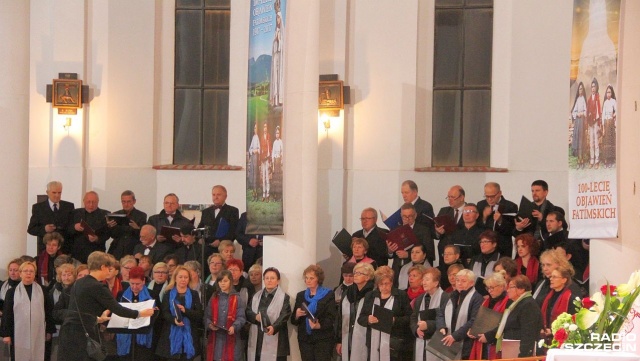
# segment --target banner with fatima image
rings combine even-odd
[[[569,126],[569,147],[568,151],[569,171],[569,212],[565,215],[570,227],[569,237],[578,239],[591,238],[617,238],[618,223],[616,155],[617,125],[620,120],[617,116],[618,76],[618,44],[620,24],[620,0],[574,0],[574,9],[571,54]]]
[[[283,141],[285,137],[283,124],[285,39],[286,17],[286,0],[251,0],[250,15],[248,74],[247,133],[247,192],[246,196],[247,206],[247,234],[283,234],[283,199],[284,195],[283,184],[284,150]]]

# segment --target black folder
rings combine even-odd
[[[431,338],[427,344],[426,349],[431,353],[443,360],[456,360],[460,358],[461,351],[462,347],[462,342],[455,342],[450,346],[445,346],[442,341],[444,336],[438,331],[436,331]]]
[[[310,318],[313,323],[317,322],[317,319],[315,315],[309,310],[308,306],[304,301],[301,306],[302,306],[302,308],[306,313],[307,318]]]
[[[374,304],[372,314],[378,319],[377,323],[370,324],[370,327],[377,330],[385,333],[390,334],[392,329],[393,323],[393,311],[385,308],[381,306]]]
[[[531,221],[532,217],[532,213],[536,208],[535,209],[535,204],[524,196],[522,196],[519,207],[517,215],[520,219],[529,218]]]
[[[264,311],[259,311],[260,317],[261,315],[261,320],[262,330],[265,332],[267,332],[267,328],[272,325],[272,324],[266,312]]]
[[[425,321],[430,320],[432,321],[436,319],[436,310],[435,308],[433,309],[426,309],[422,311],[419,311],[419,315],[418,313],[419,319],[421,321]]]
[[[178,323],[183,321],[183,316],[182,311],[178,308],[179,302],[175,300],[174,299],[173,304],[175,311],[175,315],[176,313],[175,319]]]
[[[479,334],[483,334],[489,331],[496,329],[499,325],[503,314],[486,307],[480,307],[473,324],[469,333],[477,337]]]
[[[161,228],[160,235],[161,235],[167,239],[165,240],[172,240],[173,235],[180,235],[180,228],[176,227],[166,226],[162,226]]]
[[[350,257],[352,256],[351,244],[352,240],[351,234],[347,230],[343,228],[343,229],[335,234],[331,242],[344,254]]]
[[[114,221],[120,226],[125,226],[129,225],[130,221],[130,219],[125,215],[127,214],[117,213],[109,213],[111,214],[107,214],[107,221]]]

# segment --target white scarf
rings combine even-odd
[[[472,297],[475,293],[475,288],[471,287],[465,298],[460,306],[459,310],[455,329],[451,329],[451,322],[453,314],[453,300],[449,300],[445,308],[445,321],[447,329],[452,333],[458,329],[468,321],[468,313],[470,302]],[[457,355],[456,359],[460,359],[460,355]]]
[[[54,306],[58,301],[62,293],[63,292],[54,287],[53,296],[53,302]],[[57,337],[59,336],[59,332],[61,328],[61,325],[56,325],[56,331],[53,335],[52,333],[52,337]],[[64,285],[63,288],[64,290]]]
[[[409,263],[403,266],[402,267],[399,272],[398,285],[398,289],[402,290],[406,290],[408,288],[409,270],[412,267],[416,265],[412,262],[409,262]],[[432,267],[428,262],[426,259],[421,263],[417,264],[421,264],[427,268],[432,268]]]
[[[278,349],[278,344],[279,334],[267,335],[265,329],[262,338],[262,343],[260,353],[259,351],[261,361],[274,361],[277,359]],[[285,293],[278,287],[271,302],[267,308],[267,315],[272,323],[276,321],[280,316],[281,311],[284,304],[285,297]],[[254,324],[251,324],[248,343],[248,361],[254,361],[256,358],[258,332],[263,332],[262,327]],[[258,314],[258,308],[264,289],[262,289],[255,294],[252,299],[251,306],[252,311],[256,314]]]
[[[371,331],[371,338],[370,336],[371,343],[369,348],[370,356],[369,361],[385,361],[390,360],[390,334],[384,333],[372,328]],[[394,300],[394,296],[390,296],[386,302],[384,308],[391,310],[393,309]],[[380,305],[380,298],[376,297],[374,301],[374,305]],[[373,316],[373,309],[372,314]]]
[[[9,283],[9,279],[7,279],[2,285],[2,287],[0,287],[0,300],[4,300],[6,296],[7,291],[10,289],[11,289],[11,287]]]
[[[43,292],[41,287],[34,283],[32,287],[31,301],[22,282],[16,288],[13,307],[14,315],[14,337],[13,341],[15,346],[15,359],[22,361],[40,361],[44,359],[44,351],[45,345],[43,341],[45,338],[45,305]]]
[[[425,360],[426,354],[426,348],[427,340],[418,338],[416,338],[415,348],[414,353],[415,361],[421,361]],[[433,296],[431,296],[429,304],[429,309],[436,309],[440,307],[441,297],[444,292],[441,287],[437,287],[436,291]],[[419,312],[426,310],[425,309],[424,297],[420,305]],[[427,321],[425,320],[420,320],[419,314],[418,316],[419,321]],[[426,292],[422,297],[428,296]]]
[[[341,337],[342,341],[342,361],[366,361],[367,357],[366,334],[366,327],[361,326],[357,321],[355,322],[351,339],[351,348],[349,344],[350,319],[351,313],[351,305],[347,297],[345,295],[342,302],[342,333]],[[361,298],[356,305],[356,311],[355,320],[357,320],[360,314],[364,302],[364,298]],[[351,358],[349,356],[351,352]]]
[[[159,299],[161,303],[163,298],[165,292],[166,286],[167,288],[168,283],[169,282],[165,281],[159,293]],[[153,290],[156,284],[156,282],[152,280],[149,284],[147,288],[150,290]]]

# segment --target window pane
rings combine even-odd
[[[432,160],[433,166],[458,166],[460,157],[460,131],[461,91],[434,91],[432,147]]]
[[[205,66],[204,82],[205,86],[223,86],[228,87],[229,82],[230,36],[230,11],[223,11],[211,10],[205,12],[205,43],[204,58]]]
[[[493,0],[466,0],[466,5],[469,6],[493,6]]]
[[[230,6],[230,0],[205,0],[205,7],[223,8],[229,8]]]
[[[436,0],[435,2],[435,6],[439,8],[442,7],[461,7],[463,4],[463,0]]]
[[[200,86],[202,73],[202,11],[180,10],[176,12],[176,27],[175,86]]]
[[[174,139],[174,164],[200,164],[200,128],[201,118],[200,114],[201,106],[201,90],[177,89],[175,90]]]
[[[466,86],[481,85],[490,86],[491,82],[492,37],[492,23],[493,13],[492,9],[474,9],[465,11],[465,30],[464,81]]]
[[[201,8],[202,6],[202,0],[176,0],[176,8]]]
[[[462,127],[463,131],[462,142],[463,146],[462,163],[466,166],[490,166],[490,133],[491,124],[490,120],[491,112],[491,90],[469,90],[464,92],[463,113],[463,123]]]
[[[228,119],[229,101],[229,94],[228,90],[206,90],[204,94],[203,119],[203,164],[226,164],[227,160]]]
[[[461,85],[462,81],[462,58],[463,54],[462,50],[463,38],[463,14],[462,10],[437,10],[435,14],[435,38],[434,61],[434,87],[445,86]]]

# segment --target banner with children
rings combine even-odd
[[[566,216],[570,228],[569,237],[578,239],[589,238],[617,238],[618,222],[616,157],[617,104],[616,100],[618,92],[618,45],[620,22],[620,0],[574,0],[574,10],[571,54],[569,126],[569,147],[568,151],[569,171],[569,210]]]
[[[247,206],[247,234],[283,234],[283,203],[284,131],[283,124],[285,37],[286,0],[251,0],[248,71],[247,134],[247,192],[246,196]]]

